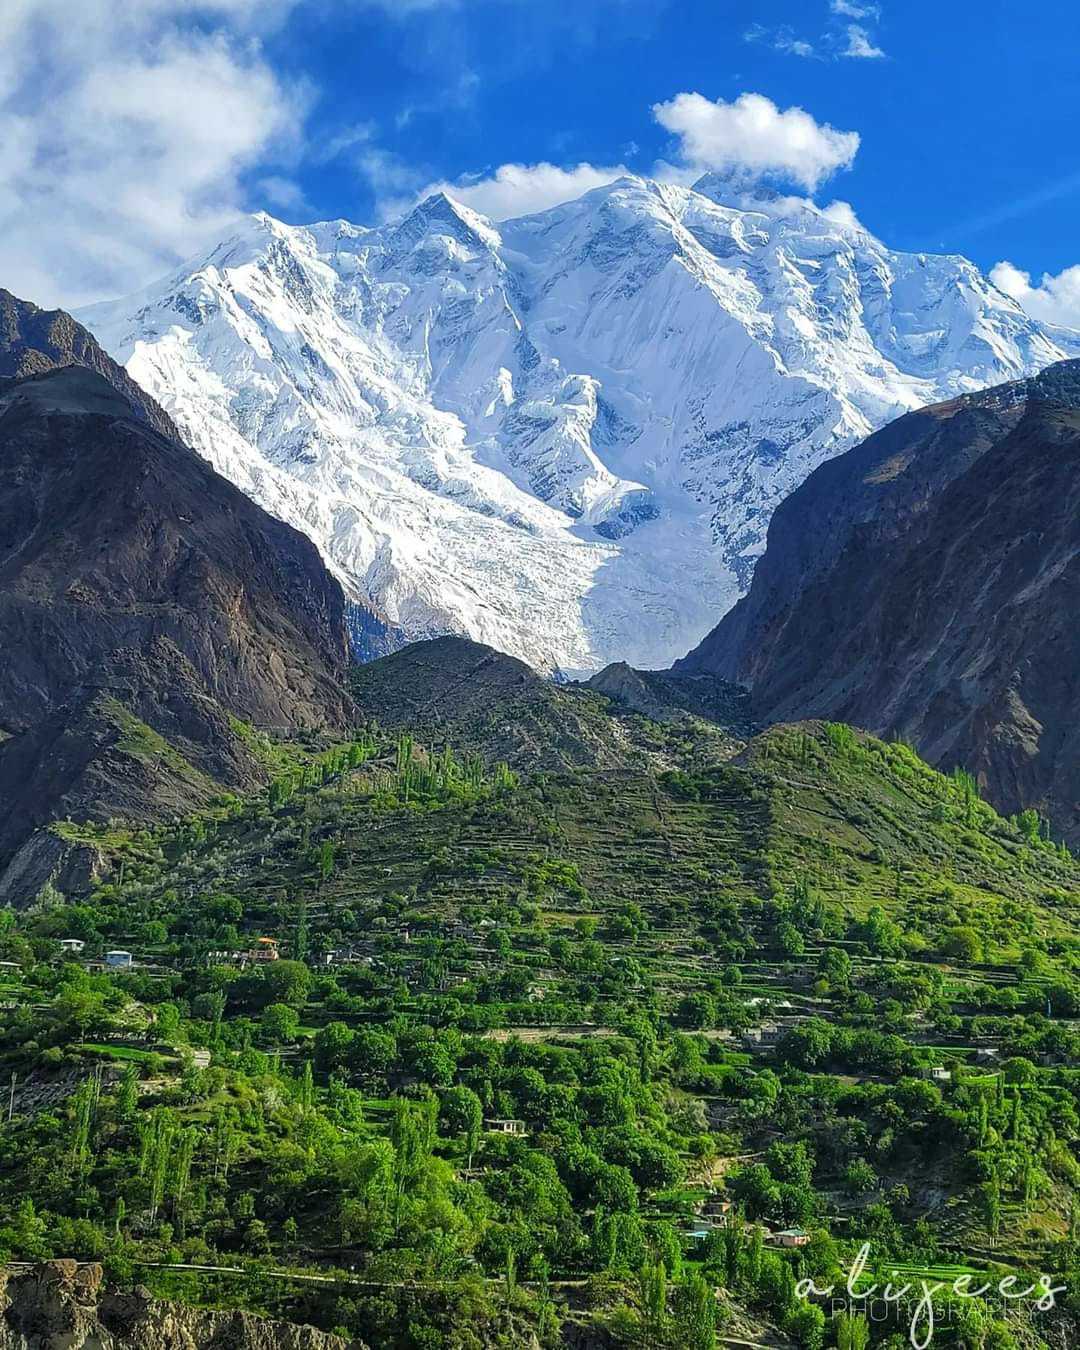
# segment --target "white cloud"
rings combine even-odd
[[[752,24],[743,34],[744,42],[765,43],[777,51],[789,55],[826,61],[855,58],[868,59],[884,58],[886,54],[877,44],[864,22],[840,23],[839,19],[846,19],[876,22],[882,14],[877,4],[859,3],[854,0],[832,0],[829,7],[832,17],[825,31],[813,42],[797,36],[790,24],[770,29],[759,23]]]
[[[804,110],[795,106],[782,111],[770,100],[761,94],[745,93],[730,104],[721,99],[714,102],[697,93],[680,93],[668,102],[654,105],[653,112],[660,125],[680,139],[680,156],[687,166],[703,171],[742,169],[754,174],[774,174],[797,182],[811,191],[839,169],[850,167],[861,141],[857,132],[844,132],[818,122]]]
[[[1018,302],[1031,317],[1054,324],[1080,329],[1080,264],[1066,268],[1056,275],[1045,273],[1038,284],[1033,286],[1031,274],[1020,269],[1010,262],[1002,260],[990,271],[990,279],[998,288]]]
[[[602,186],[629,172],[624,166],[600,167],[584,163],[568,169],[546,162],[531,165],[510,163],[502,165],[490,177],[430,184],[421,195],[426,196],[433,192],[444,191],[465,205],[496,221],[535,213],[577,198],[596,187]]]
[[[760,24],[754,24],[743,33],[744,41],[752,43],[766,43],[779,52],[809,59],[818,57],[819,53],[813,43],[796,37],[793,29],[786,24],[773,32]]]
[[[289,179],[278,175],[268,175],[259,179],[255,184],[255,188],[260,197],[273,206],[287,209],[298,210],[307,208],[307,203],[303,192],[299,186]]]
[[[880,8],[877,4],[867,3],[860,3],[856,0],[830,0],[830,9],[833,14],[860,20],[870,19],[877,20],[880,16]]]
[[[854,23],[847,26],[846,30],[847,46],[838,53],[842,58],[870,59],[884,58],[885,53],[882,49],[874,45],[866,29],[859,25]]]
[[[261,56],[256,29],[283,18],[293,0],[141,0],[134,6],[107,0],[5,0],[0,10],[0,232],[4,240],[3,283],[38,303],[73,306],[143,285],[226,231],[243,205],[242,177],[275,150],[296,143],[305,112],[306,91],[283,84]],[[287,192],[285,177],[270,175],[278,202]]]
[[[733,103],[713,102],[696,93],[682,93],[652,109],[658,123],[678,137],[678,162],[658,161],[652,172],[657,179],[689,185],[709,170],[739,170],[749,179],[771,176],[793,181],[812,191],[832,173],[851,164],[859,145],[858,133],[838,131],[799,108],[780,109],[761,94],[745,93]],[[489,218],[499,221],[538,212],[571,200],[632,172],[624,164],[596,165],[586,162],[565,168],[549,162],[504,164],[488,175],[433,182],[417,193],[407,166],[370,145],[370,130],[363,128],[354,162],[368,176],[380,200],[380,216],[391,217],[431,192],[442,191]],[[837,202],[824,211],[844,224],[862,229],[847,203]]]
[[[773,44],[777,50],[795,56],[809,59],[817,56],[818,54],[814,45],[808,41],[796,37],[790,28],[782,28],[776,35]]]
[[[870,233],[858,218],[851,204],[843,200],[835,200],[828,205],[819,209],[822,216],[846,228],[859,231],[866,234]]]

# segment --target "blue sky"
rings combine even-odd
[[[315,73],[324,91],[311,119],[315,137],[333,137],[343,124],[373,124],[379,146],[429,180],[490,171],[504,162],[623,164],[645,173],[671,150],[670,138],[650,114],[652,106],[686,90],[729,101],[748,90],[762,93],[782,108],[802,106],[819,122],[860,133],[861,143],[852,169],[832,177],[819,195],[847,198],[865,223],[894,248],[965,251],[988,268],[1004,256],[1035,271],[1057,271],[1077,260],[1075,216],[1080,207],[1080,158],[1068,129],[1076,117],[1076,72],[1080,49],[1080,6],[998,0],[895,0],[859,19],[831,13],[828,2],[728,3],[721,0],[567,0],[549,5],[480,0],[401,12],[336,5],[332,23],[310,9],[298,11],[270,48],[288,70]],[[375,209],[370,184],[334,163],[305,165],[297,176],[317,214],[371,219]],[[857,22],[883,57],[842,58],[848,27]],[[1024,211],[1022,202],[1069,183],[1058,200]],[[813,44],[815,56],[793,54],[797,42]]]
[[[894,249],[964,252],[998,277],[1035,313],[1080,324],[1080,251],[1073,223],[1080,208],[1080,170],[1073,133],[1080,10],[1065,0],[882,0],[547,0],[141,0],[136,8],[88,0],[75,12],[62,0],[8,0],[0,14],[0,235],[12,271],[0,281],[28,288],[35,299],[73,304],[143,284],[224,232],[237,210],[263,208],[294,222],[340,215],[364,224],[404,208],[433,183],[455,184],[473,205],[505,216],[574,192],[622,168],[686,179],[718,159],[786,181],[793,190],[848,202],[865,225]]]

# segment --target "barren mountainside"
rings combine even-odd
[[[1067,361],[1035,377],[908,415],[818,471],[777,510],[750,592],[676,669],[688,673],[712,672],[750,687],[755,714],[770,721],[823,716],[909,739],[931,763],[975,771],[995,804],[1007,811],[1036,807],[1072,842],[1080,838],[1080,749],[1076,731],[1080,692],[1080,645],[1074,620],[1080,591],[1080,363]]]
[[[152,819],[202,806],[223,786],[246,788],[260,781],[264,771],[232,721],[295,727],[344,727],[352,719],[343,595],[308,539],[263,511],[172,435],[169,420],[67,315],[46,314],[5,294],[0,299],[0,361],[15,374],[0,380],[0,842],[0,895],[22,901],[45,878],[17,863],[18,894],[4,870],[35,829],[58,817]]]

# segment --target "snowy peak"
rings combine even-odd
[[[199,451],[268,509],[310,533],[352,595],[413,637],[456,631],[546,668],[588,672],[619,658],[639,667],[662,666],[701,639],[746,587],[773,508],[819,464],[904,411],[1039,370],[1080,350],[1080,336],[1039,326],[963,258],[893,253],[845,214],[710,175],[692,189],[628,176],[547,211],[496,225],[443,193],[433,194],[397,222],[369,230],[339,220],[298,228],[256,215],[217,248],[139,296],[95,308],[82,316],[137,380],[167,408]]]

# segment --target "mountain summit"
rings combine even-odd
[[[539,214],[495,225],[440,193],[417,205],[402,221],[369,230],[340,221],[293,228],[260,214],[212,251],[136,297],[87,310],[84,320],[216,468],[274,514],[309,533],[350,593],[412,637],[457,631],[550,670],[592,671],[613,660],[661,666],[697,642],[747,587],[773,508],[815,468],[906,411],[1038,370],[1080,350],[1080,335],[1037,324],[965,259],[892,252],[866,232],[799,199],[756,194],[714,175],[691,189],[629,177]]]

